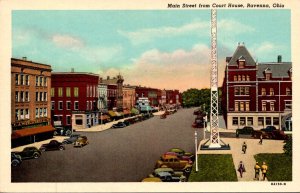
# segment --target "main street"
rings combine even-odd
[[[177,113],[170,115],[165,119],[160,119],[159,115],[152,118],[129,126],[124,128],[114,129],[110,129],[100,132],[83,132],[79,133],[88,137],[90,144],[82,148],[75,148],[71,145],[66,145],[66,151],[55,151],[43,152],[39,159],[31,160],[24,160],[21,165],[12,169],[12,182],[139,182],[154,170],[155,163],[163,153],[174,147],[178,147],[190,152],[195,152],[194,135],[195,128],[190,127],[195,117],[193,114],[194,109],[180,109]],[[198,140],[203,138],[203,129],[198,129]]]

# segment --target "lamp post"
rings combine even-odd
[[[100,117],[101,123],[100,122],[101,126],[101,130],[102,128],[102,110],[100,113]]]
[[[196,168],[196,172],[198,172],[198,162],[197,149],[198,149],[197,144],[197,132],[195,129],[195,156]]]

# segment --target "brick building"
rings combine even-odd
[[[145,97],[149,99],[150,105],[151,106],[158,106],[160,104],[161,100],[161,91],[159,89],[147,87],[139,86],[138,85],[135,89],[136,95],[136,100],[138,100],[138,98]]]
[[[28,61],[26,57],[22,59],[11,58],[11,113],[12,135],[12,147],[30,143],[53,137],[54,128],[50,126],[51,119],[50,107],[51,105],[50,98],[51,76],[51,72],[52,70],[50,65]]]
[[[122,76],[120,74],[115,77],[111,78],[108,76],[107,75],[107,79],[101,79],[101,83],[102,83],[107,85],[107,106],[108,110],[112,110],[114,109],[119,111],[123,111],[123,93],[122,88],[123,90],[123,84],[124,80]]]
[[[56,72],[52,74],[51,99],[51,104],[53,124],[55,126],[71,127],[74,129],[83,129],[98,124],[98,110],[97,106],[98,98],[98,81],[99,77],[97,74],[81,72]]]
[[[136,102],[135,97],[136,93],[135,90],[135,86],[125,85],[123,85],[123,107],[124,109],[128,109],[130,110],[134,107]]]
[[[273,125],[280,129],[287,130],[291,130],[291,128],[287,128],[285,122],[287,119],[291,119],[292,101],[292,62],[282,62],[282,57],[278,55],[277,62],[259,63],[255,62],[251,55],[248,51],[244,44],[239,44],[232,57],[226,57],[226,66],[222,94],[222,108],[226,124],[228,129],[233,129],[240,128],[244,126],[251,126],[256,129],[260,129],[269,125]]]
[[[182,103],[182,94],[178,91],[180,90],[167,90],[163,89],[161,93],[162,93],[161,96],[162,100],[162,104],[174,104],[181,105]]]

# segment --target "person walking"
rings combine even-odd
[[[254,167],[255,172],[255,176],[254,180],[259,180],[260,169],[260,165],[259,167],[258,162],[256,162],[256,165]]]
[[[244,154],[246,153],[247,145],[245,141],[242,146],[242,150]]]
[[[243,175],[243,172],[246,172],[245,167],[242,161],[240,161],[237,171],[239,171],[240,175],[241,179]]]
[[[263,135],[261,133],[260,138],[259,144],[263,145],[262,144],[263,140]]]
[[[264,181],[266,177],[267,173],[268,167],[264,161],[263,164],[261,167],[262,173],[262,177],[263,179],[262,180]]]

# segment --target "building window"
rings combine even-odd
[[[79,108],[79,103],[80,102],[76,101],[74,103],[74,110],[78,110]]]
[[[266,80],[270,80],[271,74],[269,73],[267,73],[265,74]]]
[[[273,117],[273,125],[279,125],[279,117]]]
[[[266,90],[267,89],[263,88],[261,90],[261,95],[264,96],[266,95]]]
[[[25,93],[25,101],[27,101],[28,103],[29,99],[29,92],[27,90]]]
[[[239,61],[239,68],[244,68],[245,66],[245,61]]]
[[[245,125],[246,121],[245,117],[240,117],[240,125],[243,126]]]
[[[76,125],[82,125],[83,123],[82,119],[76,119],[75,122]]]
[[[39,85],[42,86],[43,86],[43,77],[39,77]]]
[[[58,110],[63,110],[63,103],[64,102],[60,101],[58,103]]]
[[[51,97],[54,97],[55,93],[55,88],[51,88]]]
[[[245,75],[242,75],[242,81],[246,81],[246,79]]]
[[[44,77],[44,86],[47,86],[47,77]]]
[[[58,97],[62,97],[63,95],[63,89],[64,88],[60,87],[58,89]]]
[[[249,95],[249,87],[245,87],[245,95]]]
[[[39,110],[40,109],[36,108],[36,113],[35,111],[36,117],[37,119],[39,116]]]
[[[258,125],[260,126],[264,126],[264,117],[258,117]]]
[[[234,87],[234,91],[235,95],[239,95],[239,87]]]
[[[74,97],[78,97],[79,89],[78,87],[74,87]]]
[[[286,95],[288,96],[292,95],[291,89],[288,87],[286,89]]]
[[[29,109],[25,109],[25,119],[29,119]]]
[[[245,104],[245,110],[248,111],[249,111],[249,101],[246,101]]]
[[[20,119],[23,120],[24,118],[24,110],[22,109],[20,109]]]
[[[71,101],[67,101],[66,104],[66,108],[67,110],[71,110]]]
[[[55,110],[55,101],[51,101],[51,110]]]
[[[44,101],[47,101],[47,92],[44,92]]]
[[[272,125],[271,121],[271,117],[266,117],[266,125]]]
[[[87,90],[87,97],[89,97],[89,88],[88,84],[86,88]]]
[[[285,101],[285,110],[292,110],[292,101]]]
[[[240,111],[244,111],[244,102],[240,102]]]
[[[19,109],[16,109],[15,112],[15,117],[16,121],[19,120]]]
[[[43,109],[41,107],[39,110],[40,115],[38,116],[43,117]]]
[[[274,111],[275,110],[274,107],[274,102],[270,102],[270,111]]]
[[[245,95],[245,87],[240,87],[240,95]]]
[[[39,81],[39,77],[37,75],[36,77],[36,86],[38,86]]]
[[[72,116],[68,115],[66,117],[66,123],[67,125],[71,125],[71,117]]]
[[[18,85],[19,85],[19,74],[15,74],[15,84]]]
[[[274,89],[272,88],[270,88],[270,95],[273,96],[274,96]]]
[[[241,81],[241,75],[238,75],[238,81]]]
[[[66,87],[66,97],[70,97],[71,95],[71,88],[70,87]]]
[[[16,102],[19,102],[19,91],[15,91],[15,98]]]
[[[247,126],[252,126],[253,124],[253,117],[247,117]]]
[[[246,75],[246,80],[249,81],[250,81],[250,76],[248,75]]]
[[[36,101],[39,101],[39,92],[36,92]]]
[[[93,89],[91,85],[90,87],[90,94],[89,92],[91,98],[92,96],[93,98]]]
[[[23,85],[24,85],[24,75],[22,73],[20,76],[20,84]]]
[[[262,111],[266,111],[266,102],[262,102]]]
[[[44,117],[47,117],[47,108],[44,108]]]
[[[29,85],[29,75],[26,75],[25,78],[25,85]]]
[[[39,101],[43,101],[43,92],[40,92],[39,99]]]
[[[86,110],[89,110],[89,101],[86,101]]]

